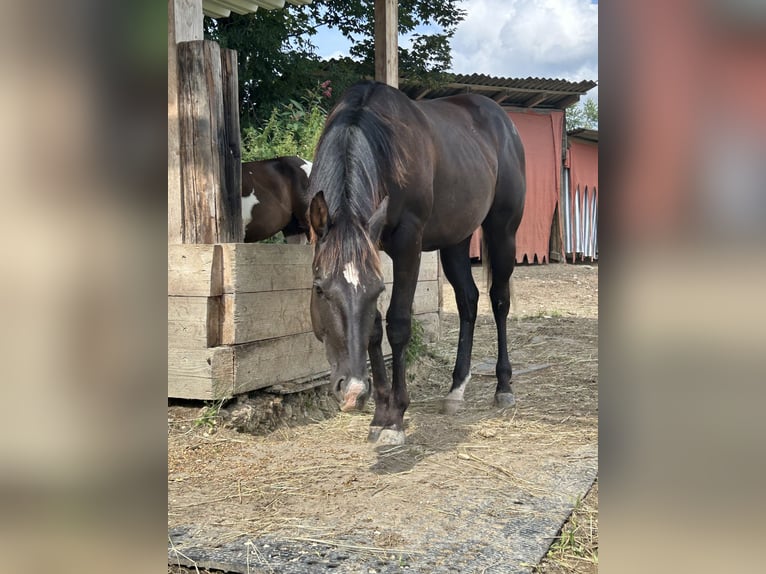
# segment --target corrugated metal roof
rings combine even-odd
[[[413,99],[434,98],[469,92],[481,93],[506,106],[563,109],[576,102],[591,89],[597,85],[595,81],[587,80],[576,82],[559,79],[537,78],[514,78],[496,77],[480,74],[462,75],[453,75],[447,84],[437,88],[432,88],[404,79],[400,79],[400,89]]]
[[[571,138],[575,138],[597,143],[598,143],[598,130],[589,129],[585,128],[580,128],[576,129],[567,131],[567,136]]]
[[[259,7],[270,10],[283,8],[285,4],[285,0],[203,0],[203,13],[207,16],[214,18],[228,17],[233,12],[239,14],[255,13]],[[298,5],[310,4],[314,0],[287,0],[288,3]]]

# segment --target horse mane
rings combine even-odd
[[[327,204],[330,226],[325,237],[317,245],[314,264],[329,272],[339,272],[346,263],[353,262],[361,269],[371,269],[380,275],[380,261],[377,251],[366,231],[367,222],[393,186],[402,186],[406,176],[405,155],[397,144],[393,129],[407,129],[405,125],[387,112],[386,95],[375,96],[386,84],[365,81],[350,88],[328,117],[325,129],[318,143],[314,166],[312,171],[314,192],[322,191]]]

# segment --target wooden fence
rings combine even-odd
[[[311,267],[313,251],[312,246],[264,244],[225,243],[168,245],[168,397],[213,400],[275,385],[297,384],[326,375],[329,370],[323,346],[314,336],[311,326],[309,307],[312,279]],[[437,253],[423,253],[420,275],[413,305],[414,314],[431,336],[438,335],[439,277]],[[391,260],[381,252],[386,290],[379,300],[379,308],[385,313],[389,301],[393,277]],[[384,353],[390,354],[390,347],[384,342]]]

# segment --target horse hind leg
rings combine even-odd
[[[477,312],[479,293],[472,276],[469,254],[470,237],[456,246],[442,249],[440,255],[444,274],[454,289],[460,321],[459,340],[456,361],[452,376],[452,385],[449,392],[442,402],[442,412],[446,414],[455,414],[463,404],[463,397],[465,389],[470,379],[471,358],[474,330]]]
[[[507,408],[515,405],[515,399],[511,385],[512,369],[508,352],[507,335],[507,319],[510,309],[511,302],[510,279],[514,269],[516,249],[515,242],[515,235],[511,233],[503,226],[493,228],[490,221],[484,225],[483,239],[487,242],[487,251],[489,255],[489,261],[484,263],[490,265],[491,283],[489,294],[497,330],[497,344],[498,354],[496,368],[497,385],[494,400],[495,407]]]

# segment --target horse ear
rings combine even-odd
[[[388,202],[388,197],[385,197],[371,217],[367,225],[369,236],[373,244],[377,244],[379,240],[386,221],[386,217]]]
[[[328,208],[322,191],[320,191],[311,199],[309,214],[311,227],[320,239],[326,234],[329,222]]]

